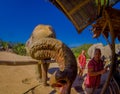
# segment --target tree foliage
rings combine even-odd
[[[23,43],[15,43],[2,41],[0,38],[0,47],[4,48],[6,50],[7,49],[11,49],[12,51],[13,52],[20,55],[26,55],[26,53],[25,44]],[[85,44],[80,46],[72,48],[71,49],[75,56],[77,58],[79,54],[80,54],[82,50],[85,50],[86,52],[87,58],[89,58],[87,53],[88,49],[92,44]]]
[[[8,51],[21,55],[26,55],[26,53],[25,44],[21,43],[17,43],[2,41],[4,40],[0,39],[0,50],[3,51]]]
[[[87,53],[88,50],[91,45],[92,47],[92,44],[83,44],[83,45],[73,48],[71,48],[71,49],[75,56],[77,58],[79,54],[80,54],[82,50],[85,50],[86,51],[86,55],[88,59],[89,57]]]
[[[17,43],[13,46],[12,50],[13,48],[13,52],[15,52],[17,54],[22,55],[26,55],[26,53],[25,44],[21,43]]]
[[[4,50],[7,50],[9,46],[9,43],[4,41],[0,39],[0,48]]]

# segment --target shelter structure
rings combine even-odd
[[[109,45],[112,51],[112,59],[111,63],[110,72],[107,79],[106,83],[105,83],[103,88],[101,92],[101,94],[104,94],[108,86],[114,71],[115,61],[115,40],[117,37],[120,42],[120,28],[119,30],[120,24],[120,10],[112,8],[113,6],[114,5],[120,1],[120,0],[50,0],[50,2],[54,5],[66,15],[71,22],[72,22],[76,29],[78,33],[81,33],[88,25],[92,25],[92,29],[91,30],[93,33],[93,37],[96,38],[100,36],[102,34],[105,38]]]

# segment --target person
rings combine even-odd
[[[81,54],[78,56],[78,60],[79,72],[79,76],[82,76],[83,74],[84,68],[85,70],[86,63],[86,59],[85,50],[82,50]]]
[[[104,69],[103,61],[101,59],[101,50],[98,48],[96,48],[94,52],[94,56],[88,63],[88,67],[87,65],[88,69],[87,75],[84,82],[85,88],[85,94],[96,94],[94,93],[98,91],[96,90],[100,84],[101,76],[102,74],[106,72],[106,68]],[[97,94],[99,94],[98,92]]]

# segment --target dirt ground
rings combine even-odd
[[[0,52],[0,94],[56,94],[55,90],[49,86],[46,87],[41,84],[41,80],[39,78],[38,68],[37,64],[30,64],[22,65],[22,61],[29,59],[32,59],[29,57],[23,57],[16,55],[12,53],[6,52]],[[73,88],[71,90],[71,94],[76,94],[80,92],[81,91],[82,91],[81,85],[82,83],[82,79],[81,81],[76,78],[75,82],[74,80]],[[57,69],[58,69],[58,67],[56,63],[51,63],[49,68],[48,77],[50,77],[53,72]],[[14,65],[15,61],[21,61],[21,64],[15,65]],[[10,61],[11,63],[9,64],[7,63],[10,63],[6,61]],[[14,61],[13,64],[12,61],[13,61]],[[49,81],[48,82],[49,84]]]
[[[46,86],[46,87],[42,85],[40,78],[39,79],[38,64],[35,62],[39,62],[27,56],[21,56],[8,52],[0,52],[0,94],[57,94],[55,90],[50,86]],[[81,79],[77,76],[74,82],[71,90],[71,94],[84,94],[83,91],[82,87],[83,79]],[[49,67],[48,76],[48,78],[53,74],[58,67],[57,63],[51,63]],[[101,83],[103,84],[105,81],[107,77],[108,73],[104,75],[103,74]],[[86,67],[84,74],[86,73],[87,69]],[[48,79],[48,83],[49,85],[49,81]],[[24,62],[25,60],[26,62],[26,63]],[[31,63],[29,62],[30,60],[31,62]]]

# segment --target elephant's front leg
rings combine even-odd
[[[47,75],[49,64],[50,63],[45,63],[44,61],[41,65],[42,73],[42,82],[44,86],[48,86],[47,81],[48,76]]]

